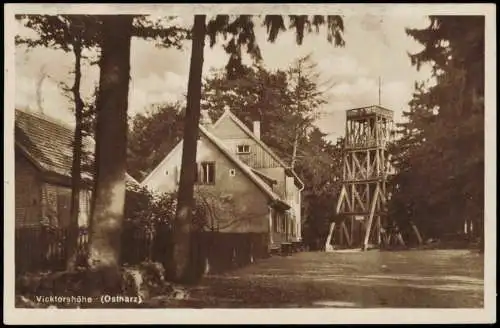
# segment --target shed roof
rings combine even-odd
[[[40,169],[48,173],[53,173],[66,178],[70,178],[72,165],[73,151],[74,129],[68,125],[40,113],[29,112],[19,109],[15,109],[15,142],[17,147]],[[89,154],[87,161],[91,163],[94,150],[94,141],[90,138],[83,138],[83,150]],[[126,180],[128,185],[140,185],[137,181],[127,173]],[[87,180],[92,180],[92,174],[88,169],[82,171],[82,177]]]

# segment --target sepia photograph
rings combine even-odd
[[[495,5],[355,4],[230,4],[11,4],[5,6],[4,119],[4,301],[5,323],[220,323],[494,323],[496,319],[496,152],[496,28]]]

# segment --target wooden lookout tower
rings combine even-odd
[[[387,179],[391,172],[388,155],[387,146],[391,138],[393,126],[393,111],[379,106],[375,105],[366,107],[346,110],[346,125],[343,155],[343,169],[342,186],[336,207],[337,221],[332,222],[326,248],[331,247],[331,237],[335,236],[334,243],[342,243],[350,247],[360,247],[365,250],[371,245],[381,245],[383,232],[387,224],[386,200],[387,196]]]

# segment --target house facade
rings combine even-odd
[[[15,109],[15,227],[39,226],[43,222],[59,227],[66,227],[70,224],[71,192],[71,180],[73,129],[42,114]],[[91,173],[83,171],[82,176],[82,182],[80,194],[79,219],[79,226],[87,226],[90,213],[91,187]],[[83,142],[83,149],[89,152],[93,150],[93,141],[86,138]],[[130,183],[135,183],[132,177],[126,176]]]
[[[268,233],[271,247],[278,246],[284,242],[296,242],[301,240],[301,214],[300,216],[302,182],[260,139],[260,122],[254,122],[254,131],[250,131],[231,111],[227,110],[214,124],[208,123],[200,125],[200,134],[197,151],[197,177],[196,192],[208,205],[212,199],[218,199],[217,208],[211,211],[213,215],[210,228],[223,232],[261,232]],[[182,155],[182,140],[144,180],[141,184],[154,192],[176,192],[179,180]]]

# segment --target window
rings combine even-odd
[[[246,154],[250,153],[250,146],[248,145],[238,145],[237,148],[237,153],[242,154]]]
[[[288,219],[286,215],[280,212],[274,212],[273,210],[272,223],[273,227],[273,231],[276,233],[286,233],[287,229],[287,221]]]
[[[236,173],[235,169],[230,169],[229,172],[229,176],[233,177],[237,174]]]
[[[202,162],[201,164],[200,173],[198,177],[197,176],[197,181],[201,184],[215,184],[215,162]]]

